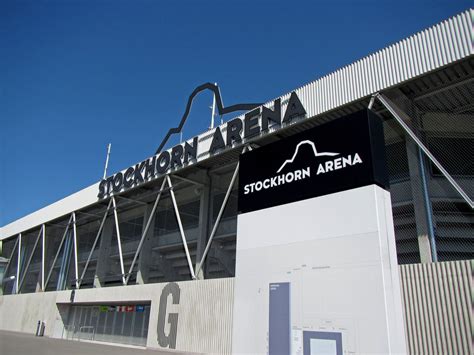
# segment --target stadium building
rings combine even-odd
[[[0,228],[3,294],[0,298],[0,329],[41,334],[48,337],[124,344],[145,347],[207,353],[276,353],[308,354],[320,351],[337,354],[406,351],[411,354],[472,353],[472,280],[474,249],[474,102],[473,9],[468,10],[266,103],[223,106],[218,86],[206,83],[193,92],[180,125],[186,120],[193,98],[204,90],[214,91],[218,112],[224,114],[239,110],[245,113],[165,151],[165,140],[154,155],[99,182]]]

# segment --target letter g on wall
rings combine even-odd
[[[176,349],[177,333],[178,317],[178,313],[168,313],[168,322],[170,326],[169,335],[165,334],[165,326],[167,311],[167,305],[168,297],[171,296],[172,298],[172,304],[178,305],[180,298],[180,289],[177,283],[172,282],[167,284],[163,289],[160,297],[159,308],[158,320],[157,325],[157,339],[160,346],[166,348],[168,347],[172,349]]]

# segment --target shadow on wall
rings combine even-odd
[[[55,324],[56,322],[55,327],[51,336],[55,338],[66,338],[68,335],[68,330],[66,325],[68,324],[68,320],[71,308],[72,308],[70,304],[62,304],[58,303],[57,306],[58,311],[59,315],[60,318],[57,318]]]

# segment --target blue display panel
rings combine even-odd
[[[303,331],[303,355],[343,355],[342,340],[342,334],[338,332],[309,331],[308,331]]]
[[[286,282],[287,283],[271,283],[269,286],[269,355],[286,355],[290,354],[290,283]]]

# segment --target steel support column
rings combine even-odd
[[[474,203],[468,195],[464,191],[450,174],[446,171],[442,165],[433,155],[429,150],[416,135],[404,121],[400,115],[395,108],[396,107],[390,100],[380,93],[373,94],[384,106],[392,115],[397,121],[407,134],[415,141],[418,146],[423,152],[441,172],[454,188],[473,210],[474,208]]]
[[[18,247],[19,238],[16,238],[15,243],[10,256],[9,257],[7,264],[4,270],[4,276],[6,276],[8,271],[11,264],[12,259],[13,261],[13,256],[16,251],[17,245]]]
[[[18,248],[17,253],[18,251],[17,258],[17,266],[15,284],[15,294],[18,294],[19,292],[19,282],[20,274],[21,258],[21,254],[22,238],[22,234],[20,233],[18,237]]]
[[[424,209],[425,215],[427,222],[429,235],[429,239],[431,248],[431,257],[433,262],[438,262],[438,256],[436,243],[435,236],[435,230],[433,216],[433,210],[430,198],[429,196],[428,183],[426,176],[426,172],[425,163],[424,159],[423,154],[418,147],[418,158],[420,162],[420,173],[423,195],[424,199]]]
[[[235,169],[230,183],[226,192],[226,194],[220,209],[219,213],[215,222],[210,236],[202,257],[200,262],[197,267],[196,271],[196,275],[198,275],[200,271],[211,246],[213,239],[218,227],[224,211],[227,204],[228,199],[230,195],[234,184],[238,175],[240,164],[240,162],[238,162]],[[243,153],[248,150],[252,150],[250,146],[245,146],[242,152]]]
[[[423,263],[428,263],[433,261],[433,244],[429,242],[434,240],[434,231],[431,224],[431,219],[432,211],[429,199],[429,195],[423,191],[428,189],[428,183],[426,177],[426,169],[423,154],[421,150],[413,140],[408,137],[405,132],[405,147],[407,156],[410,187],[411,188],[417,237],[420,261]],[[420,127],[418,109],[413,105],[413,101],[408,98],[400,91],[398,91],[397,98],[397,105],[404,112],[410,112],[410,116],[406,115],[402,117],[407,124],[411,127],[415,134],[419,135],[418,127]],[[375,96],[370,99],[375,101]]]
[[[145,227],[142,233],[142,235],[138,246],[131,264],[130,267],[128,274],[126,276],[125,285],[126,283],[127,285],[136,262],[139,255],[149,228],[153,219],[165,185],[166,179],[164,178],[156,198]]]
[[[106,281],[107,272],[109,267],[110,262],[109,262],[111,250],[112,239],[114,228],[114,223],[113,218],[106,218],[100,238],[99,246],[97,252],[97,258],[96,267],[94,275],[93,286],[95,288],[99,288],[104,286]]]
[[[45,247],[46,249],[46,240],[45,242],[46,234],[45,230],[46,228],[44,223],[42,226],[42,253],[41,272],[41,289],[44,293],[45,289],[45,266],[46,252]]]
[[[75,212],[72,212],[73,220],[73,244],[74,252],[75,272],[75,285],[77,290],[79,287],[79,277],[78,272],[79,274],[78,267],[78,257],[77,238],[76,220],[76,216]]]
[[[170,178],[168,174],[166,177],[168,184],[170,188],[170,192],[178,224],[186,256],[190,272],[192,279],[196,279],[196,278],[192,264],[185,235],[176,201],[175,195],[173,190],[173,186]]]
[[[197,242],[196,253],[196,260],[195,269],[197,270],[199,266],[199,263],[204,253],[209,233],[209,227],[210,223],[212,223],[210,214],[212,203],[212,178],[209,176],[207,176],[207,180],[205,184],[201,187],[200,206],[199,213],[199,234]],[[200,274],[196,273],[196,279],[204,279],[203,271],[204,270],[201,266],[200,270]]]
[[[92,257],[92,255],[97,245],[97,243],[102,233],[103,228],[110,209],[112,202],[112,200],[110,200],[107,207],[103,217],[102,218],[96,237],[92,246],[86,262],[82,273],[80,278],[78,287],[79,289],[81,285],[88,268],[90,262]]]
[[[126,285],[125,273],[123,259],[123,255],[122,251],[121,240],[117,210],[116,202],[114,197],[112,197],[113,209],[115,223],[116,229],[117,241],[118,245],[119,255],[120,264],[122,281],[123,285]]]
[[[68,230],[72,220],[72,215],[71,215],[67,224],[64,232],[59,246],[55,256],[52,263],[50,270],[46,279],[44,287],[46,288],[48,284],[54,268],[56,262],[62,247],[64,243],[64,241],[67,235]]]
[[[143,217],[143,221],[141,235],[143,235],[146,227],[147,221],[151,218],[151,223],[148,229],[143,242],[143,246],[138,258],[137,263],[136,284],[144,284],[148,283],[150,271],[150,263],[152,259],[153,249],[152,251],[153,246],[152,239],[154,232],[155,214],[152,215],[153,208],[153,204],[148,204],[144,211]]]
[[[406,145],[406,149],[408,164],[411,190],[413,199],[414,213],[420,260],[423,263],[427,263],[432,261],[432,249],[430,245],[430,241],[432,237],[426,216],[432,212],[426,210],[426,203],[424,194],[422,193],[424,176],[423,177],[424,167],[420,158],[423,158],[417,153],[421,152],[413,141],[407,138]]]
[[[19,287],[18,292],[19,294],[22,287],[24,281],[34,254],[38,245],[42,232],[42,228],[41,228],[36,239],[30,255],[26,264],[24,268],[25,269],[19,283]]]

